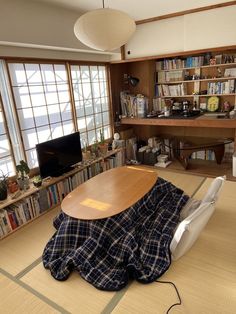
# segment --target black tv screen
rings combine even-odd
[[[54,176],[59,176],[68,171],[71,170],[71,166],[81,161],[82,161],[82,155],[80,137],[80,132],[75,132],[75,133],[58,138],[45,142],[36,145],[36,150],[38,159],[40,174],[43,179],[49,176],[56,177]]]

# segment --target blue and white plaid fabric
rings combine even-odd
[[[66,280],[73,270],[77,270],[84,279],[99,289],[106,290],[119,290],[125,286],[128,282],[129,278],[133,278],[140,282],[145,283],[153,282],[167,270],[171,261],[169,246],[175,229],[179,219],[179,212],[189,199],[182,191],[162,178],[159,177],[152,189],[144,197],[131,207],[120,213],[112,217],[96,220],[83,220],[72,218],[61,212],[54,220],[54,225],[57,231],[47,244],[43,253],[43,261],[45,268],[50,269],[52,276],[58,280]]]

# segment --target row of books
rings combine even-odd
[[[215,159],[215,155],[213,151],[207,150],[205,151],[199,151],[192,153],[191,158],[192,159],[210,160],[214,161]]]
[[[50,189],[41,190],[32,195],[6,207],[6,208],[0,210],[0,237],[4,236],[21,225],[31,220],[39,215],[49,208],[49,199],[54,203],[53,195],[51,195],[52,191],[51,186]]]
[[[136,115],[136,108],[134,100],[135,100],[135,96],[130,94],[129,91],[123,91],[121,92],[120,93],[120,99],[122,115],[124,117],[135,117]]]
[[[186,68],[199,67],[205,65],[212,65],[234,63],[236,62],[236,55],[222,54],[214,56],[211,56],[211,55],[207,53],[207,54],[199,56],[183,58],[177,58],[165,59],[161,61],[157,61],[156,64],[156,69],[157,71],[166,70],[173,70]]]
[[[235,148],[234,149],[235,145],[234,141],[230,142],[232,143],[225,144],[225,150],[223,160],[225,162],[232,162],[232,160]]]
[[[115,154],[110,156],[102,161],[98,161],[86,166],[83,165],[79,166],[78,172],[64,179],[57,183],[51,185],[44,189],[41,189],[33,194],[0,210],[0,237],[2,237],[9,233],[13,230],[33,219],[49,209],[60,204],[66,195],[76,188],[78,186],[89,179],[102,172],[109,169],[124,165],[124,149]]]
[[[183,96],[187,94],[187,88],[185,83],[180,83],[182,84],[168,85],[163,84],[161,85],[157,85],[156,90],[156,97],[169,96],[173,96],[171,97],[178,96]]]
[[[207,86],[207,93],[210,94],[227,94],[234,93],[235,91],[235,80],[227,80],[229,81],[221,82],[209,82]]]
[[[215,159],[215,155],[213,151],[209,150],[202,150],[204,151],[199,151],[192,153],[191,158],[192,159],[210,160],[214,161]],[[225,150],[223,160],[225,162],[232,162],[232,158],[234,151],[234,142],[230,142],[232,143],[225,144]]]
[[[121,153],[123,152],[118,152],[117,155],[119,156],[110,156],[110,157],[105,159],[102,164],[103,171],[107,171],[107,170],[115,168],[122,165],[123,163],[124,165],[123,160],[123,156],[125,155]]]
[[[142,95],[137,95],[137,96],[130,94],[129,95],[129,91],[123,91],[121,92],[120,93],[120,100],[122,115],[122,117],[133,117],[142,118],[146,116],[146,111],[148,104],[148,99]]]
[[[171,71],[161,72],[157,72],[157,82],[160,83],[172,82],[176,81],[180,81],[184,80],[185,73],[184,70],[181,70],[177,71]]]
[[[188,57],[184,59],[178,58],[169,59],[165,59],[162,61],[157,61],[156,64],[156,69],[157,71],[164,70],[172,70],[185,68],[198,67],[203,65],[204,63],[204,56],[199,56],[195,57]]]
[[[193,152],[191,156],[191,159],[196,159],[214,161],[215,159],[215,155],[213,151],[209,150],[203,150],[201,151]],[[174,157],[173,150],[173,144],[172,140],[167,138],[163,138],[162,140],[162,144],[161,153],[164,154],[168,155],[170,159]],[[232,157],[234,153],[234,142],[232,141],[231,143],[225,144],[225,150],[223,160],[225,162],[232,162]],[[182,143],[180,141],[180,149],[181,147]]]

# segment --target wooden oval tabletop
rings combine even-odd
[[[106,218],[120,213],[134,204],[143,197],[146,193],[150,191],[156,181],[158,176],[156,171],[151,169],[146,169],[133,166],[125,166],[123,167],[113,168],[95,176],[79,186],[66,196],[61,205],[63,212],[72,217],[80,219],[85,219],[89,220]]]

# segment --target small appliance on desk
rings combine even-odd
[[[186,100],[187,101],[183,101],[183,116],[185,117],[189,117],[190,115],[190,105],[188,101]]]
[[[196,108],[196,105],[192,106],[195,108],[191,109],[192,105],[190,103],[188,100],[184,100],[183,102],[174,102],[172,106],[172,110],[171,117],[174,118],[174,117],[179,118],[185,118],[196,117],[200,115],[200,110]]]

